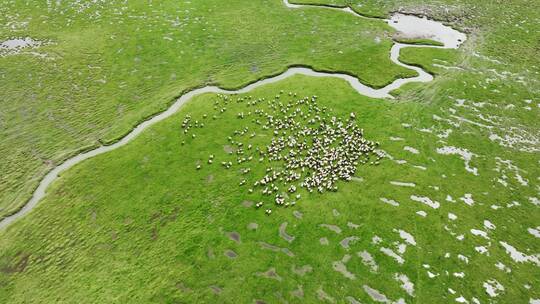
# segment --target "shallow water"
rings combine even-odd
[[[399,206],[399,202],[396,201],[391,199],[383,198],[379,198],[380,200],[381,201],[390,205],[397,207]]]
[[[356,254],[361,258],[362,262],[365,266],[369,267],[371,272],[375,273],[378,272],[378,268],[379,268],[372,255],[368,252],[364,250],[365,251],[359,252]]]
[[[415,16],[397,13],[392,16],[391,19],[387,20],[388,25],[392,27],[402,34],[407,38],[428,39],[443,43],[445,48],[458,48],[468,37],[464,34],[454,29],[439,22]]]
[[[290,243],[294,241],[295,237],[290,235],[286,232],[286,229],[288,224],[289,223],[285,222],[281,224],[279,228],[279,236],[286,241]]]
[[[414,285],[407,276],[408,275],[402,274],[395,274],[394,279],[402,283],[401,287],[406,291],[409,296],[414,297]]]
[[[347,268],[346,263],[350,260],[351,256],[347,254],[346,254],[341,261],[336,261],[332,263],[332,266],[335,271],[339,272],[345,277],[352,280],[355,280],[356,278],[355,274],[351,273]]]
[[[48,58],[48,55],[33,51],[28,50],[26,49],[31,49],[36,48],[43,45],[45,43],[28,37],[25,38],[14,38],[4,41],[0,41],[0,57],[10,56],[19,54],[23,53],[38,57],[43,59]]]
[[[492,279],[485,282],[484,281],[483,287],[484,287],[487,294],[491,297],[496,297],[502,292],[504,292],[504,286],[501,285],[497,280],[493,279]]]
[[[349,249],[351,244],[355,242],[360,240],[360,238],[356,236],[349,236],[351,237],[347,237],[340,241],[340,245],[345,249]]]
[[[42,43],[29,37],[25,37],[27,38],[17,38],[4,41],[0,44],[0,49],[6,49],[11,50],[20,49],[28,47],[38,46]]]
[[[405,303],[404,299],[401,298],[396,301],[392,301],[385,295],[379,291],[367,285],[363,285],[363,288],[365,292],[369,295],[374,302],[384,303],[391,304],[395,303],[396,304],[403,304]]]
[[[410,196],[411,200],[419,202],[424,204],[434,209],[438,209],[440,207],[440,203],[436,201],[432,201],[430,198],[423,196],[412,195]]]

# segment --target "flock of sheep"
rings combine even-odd
[[[352,113],[344,118],[333,116],[330,109],[318,105],[317,96],[297,98],[295,93],[289,93],[289,101],[281,101],[286,99],[282,91],[268,102],[265,98],[254,99],[250,96],[236,99],[236,103],[247,103],[248,108],[264,103],[253,111],[237,113],[237,118],[241,120],[251,117],[253,122],[260,128],[260,135],[270,133],[272,137],[269,143],[261,148],[247,142],[259,135],[247,126],[235,131],[233,135],[228,137],[229,146],[228,153],[236,156],[236,165],[241,165],[257,158],[259,162],[267,162],[274,165],[267,168],[265,174],[254,182],[248,192],[252,193],[258,187],[263,195],[272,197],[272,201],[277,205],[287,207],[295,204],[301,195],[296,192],[302,187],[309,192],[337,191],[337,180],[348,181],[352,179],[359,165],[367,163],[377,165],[384,154],[377,150],[378,143],[366,140],[361,129],[356,125],[356,115]],[[218,95],[220,99],[215,102],[214,109],[223,114],[226,110],[226,105],[231,102],[230,95]],[[202,127],[202,123],[194,120],[188,115],[181,124],[186,135],[192,127]],[[233,166],[233,161],[222,161],[222,166],[227,169]],[[246,175],[251,172],[251,168],[240,168],[240,174]],[[257,209],[262,207],[265,203],[261,201],[256,204]],[[214,156],[210,155],[207,164],[212,164]],[[240,186],[246,185],[248,180],[242,179]],[[371,155],[375,155],[377,159],[369,161]],[[267,208],[266,213],[271,214],[272,210]],[[196,169],[201,168],[200,163]]]

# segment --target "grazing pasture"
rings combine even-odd
[[[115,1],[63,2],[4,1],[0,6],[0,50],[0,127],[0,218],[20,210],[47,171],[81,151],[116,142],[144,120],[164,110],[189,89],[210,84],[233,90],[296,66],[331,73],[325,77],[295,75],[239,93],[211,92],[194,96],[168,117],[149,126],[126,144],[75,164],[53,181],[38,206],[0,230],[0,303],[375,303],[538,303],[540,299],[540,65],[538,55],[540,9],[535,1],[325,1],[208,1]],[[467,40],[458,48],[444,49],[434,37],[406,37],[383,20],[395,12],[428,16],[467,33]],[[391,91],[386,98],[368,98],[335,72],[358,78],[362,85],[378,90],[400,78],[430,75],[430,82],[408,82]],[[401,44],[398,60],[391,60],[391,49]]]

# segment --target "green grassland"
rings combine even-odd
[[[464,295],[486,300],[480,284],[493,276],[507,288],[500,300],[525,301],[530,294],[523,292],[523,283],[538,287],[538,268],[512,262],[495,240],[503,240],[517,247],[527,246],[537,252],[540,248],[528,242],[533,236],[526,237],[519,227],[533,227],[539,218],[527,216],[536,212],[538,207],[526,202],[517,209],[491,210],[490,204],[507,202],[534,194],[533,189],[516,192],[492,189],[491,180],[499,174],[491,169],[494,160],[475,158],[471,164],[479,169],[481,178],[466,172],[460,157],[440,155],[433,151],[435,135],[402,126],[405,122],[419,127],[432,125],[432,107],[416,103],[395,103],[361,97],[342,81],[295,77],[288,81],[261,88],[249,95],[270,100],[280,91],[294,91],[300,96],[319,95],[320,104],[331,108],[336,116],[343,117],[354,111],[367,138],[380,140],[381,146],[396,159],[407,159],[409,164],[400,165],[386,159],[380,166],[360,165],[357,175],[365,181],[341,182],[337,193],[305,195],[294,208],[274,208],[272,216],[266,216],[263,210],[243,207],[243,201],[269,200],[256,192],[251,194],[237,184],[246,177],[239,172],[240,165],[227,170],[218,163],[235,159],[224,152],[228,136],[246,126],[255,131],[257,126],[249,119],[238,119],[237,114],[251,109],[244,103],[231,103],[223,115],[213,109],[215,95],[198,96],[173,117],[152,127],[129,145],[76,166],[55,183],[48,196],[32,214],[6,230],[1,239],[2,257],[1,296],[4,302],[120,302],[204,302],[249,303],[256,298],[273,304],[283,298],[293,302],[316,302],[319,288],[337,300],[352,296],[363,301],[370,301],[360,286],[366,284],[385,293],[390,299],[404,298],[422,303],[437,302],[451,287]],[[402,229],[414,235],[418,246],[408,246],[402,266],[379,251],[371,241],[374,236],[380,236],[388,247],[400,237],[393,229]],[[483,219],[488,219],[498,227],[493,233],[489,257],[475,253],[473,246],[489,243],[473,235],[459,242],[443,228],[447,224],[457,234],[468,234],[469,229],[481,227]],[[449,137],[447,144],[475,147],[475,153],[508,157],[508,153],[489,142],[479,143],[474,133]],[[392,277],[393,273],[404,273],[416,284],[415,298],[407,298]],[[195,131],[197,138],[182,135],[180,124],[187,113],[206,124]],[[380,267],[379,273],[373,274],[359,260],[355,253],[361,250],[371,251]],[[346,268],[357,276],[355,280],[348,279],[332,269],[332,262],[341,260],[346,253],[353,256]],[[414,194],[427,196],[442,203],[440,209],[432,209],[408,198]],[[446,194],[456,198],[472,192],[477,203],[472,207],[460,202],[444,202]],[[297,238],[290,244],[278,236],[278,226],[288,221],[287,232]],[[260,241],[290,250],[295,256],[260,248]],[[437,280],[429,279],[420,264],[428,264],[442,277]],[[338,243],[347,236],[358,236],[359,240],[346,249]],[[513,268],[511,276],[493,267],[498,260]],[[314,270],[301,277],[290,269],[310,265]],[[268,163],[251,162],[247,165],[255,172],[262,172]],[[258,275],[274,267],[281,281]],[[389,181],[415,182],[416,188],[392,186]],[[380,196],[402,202],[398,208],[379,201]],[[325,223],[339,226],[344,232],[338,234],[321,227]],[[402,149],[405,144],[423,151],[418,156]],[[455,260],[458,253],[468,256],[471,262],[467,265]],[[445,271],[467,273],[464,279],[444,275]],[[237,243],[226,236],[233,231],[240,233],[241,242]],[[290,294],[301,285],[305,298],[296,298]],[[447,212],[457,214],[459,221],[448,223]],[[216,162],[210,166],[205,163],[210,153],[216,155]],[[231,249],[239,256],[231,260],[223,254]],[[261,135],[254,144],[267,142],[271,138]],[[260,227],[253,232],[246,226],[253,221]],[[218,119],[203,118],[203,113],[218,114]],[[318,240],[323,237],[328,237],[329,245],[324,247]],[[406,142],[388,140],[393,136],[402,136]],[[419,210],[429,213],[425,219],[414,213]],[[293,217],[293,211],[303,212],[302,220]],[[215,295],[210,286],[217,286],[223,291]],[[530,180],[537,172],[528,172],[523,175]],[[250,185],[258,175],[247,176]],[[417,169],[412,165],[424,165],[428,170]],[[357,229],[346,226],[350,222],[359,225]],[[194,169],[199,161],[203,164],[201,170]],[[443,257],[447,251],[453,255],[447,259]],[[520,217],[519,225],[514,223],[515,217]],[[286,96],[283,101],[294,100]]]
[[[0,303],[128,303],[257,303],[352,303],[350,296],[362,303],[374,302],[363,286],[374,288],[393,301],[403,298],[407,303],[455,303],[460,296],[470,302],[525,303],[540,298],[540,265],[534,262],[540,252],[540,240],[527,230],[539,226],[540,171],[539,166],[540,67],[537,59],[539,30],[537,2],[428,1],[420,5],[415,1],[362,1],[363,6],[351,5],[358,12],[382,16],[402,5],[404,10],[423,11],[469,30],[469,41],[459,50],[404,48],[400,56],[402,62],[421,66],[436,77],[431,83],[411,83],[394,92],[397,100],[375,100],[358,95],[344,81],[297,76],[241,96],[271,100],[283,90],[280,100],[295,100],[287,94],[294,91],[298,97],[317,95],[320,103],[342,118],[354,111],[367,139],[381,142],[379,147],[389,155],[378,165],[359,165],[355,180],[339,183],[339,192],[303,194],[295,207],[275,208],[269,217],[260,209],[244,206],[244,201],[268,200],[257,191],[251,194],[239,182],[246,177],[249,186],[269,164],[250,161],[252,175],[241,175],[238,164],[226,171],[219,162],[236,159],[223,151],[230,135],[246,126],[258,129],[251,119],[238,119],[237,114],[268,106],[264,102],[251,109],[244,103],[231,102],[222,115],[213,108],[218,96],[211,94],[196,97],[169,119],[156,124],[126,146],[83,162],[63,174],[34,211],[0,233]],[[28,55],[0,58],[0,85],[4,88],[0,144],[6,158],[0,161],[4,215],[20,206],[45,170],[51,166],[42,162],[59,160],[99,141],[109,142],[127,132],[133,124],[165,107],[183,90],[209,82],[232,88],[283,70],[289,64],[306,64],[322,70],[343,70],[360,77],[366,83],[378,86],[409,72],[389,63],[390,31],[386,25],[319,8],[289,10],[277,1],[232,1],[225,7],[212,0],[188,5],[205,20],[176,35],[187,44],[171,45],[160,37],[172,34],[159,15],[179,8],[171,2],[129,8],[134,12],[144,13],[147,19],[119,17],[112,2],[109,13],[73,15],[70,11],[47,17],[46,8],[7,1],[0,10],[34,16],[28,34],[58,42],[43,48],[60,59],[44,62]],[[407,244],[403,265],[381,251],[384,246],[396,252],[404,241],[396,229],[401,229],[413,235],[417,245]],[[205,124],[194,139],[182,135],[181,122],[188,113]],[[441,147],[456,147],[472,153],[469,164],[458,155],[438,154]],[[401,288],[394,275],[403,273],[415,284],[413,297]],[[380,268],[375,272],[361,262],[358,252],[369,251]],[[509,244],[533,260],[517,263],[502,244]],[[492,298],[486,292],[484,283],[495,280],[505,288]],[[411,198],[419,195],[441,203],[436,210]],[[280,237],[279,226],[287,222],[287,233],[296,238],[290,243]],[[271,133],[251,140],[258,147],[270,141]],[[359,238],[347,248],[339,243],[351,235]],[[341,260],[353,279],[335,270]],[[338,225],[342,233],[332,232],[320,224]],[[128,34],[139,27],[141,34],[131,42]],[[392,181],[414,183],[414,187],[395,186]],[[348,1],[318,2],[325,5],[345,5]],[[279,277],[266,277],[261,274],[273,269]],[[205,34],[211,27],[204,22],[216,25],[211,38]],[[399,202],[397,207],[383,202],[381,197]],[[40,26],[38,20],[57,24],[49,28]],[[217,157],[213,165],[205,163],[211,153]],[[228,236],[232,231],[240,235],[239,243]],[[229,249],[237,254],[236,259],[225,256]],[[486,236],[472,234],[471,229],[484,231]],[[101,32],[110,32],[116,39],[107,39]],[[319,48],[315,57],[309,52],[312,47]],[[105,85],[94,82],[107,76]],[[487,220],[497,228],[485,228]],[[99,64],[101,69],[83,68]],[[305,266],[312,271],[297,272]],[[63,27],[70,18],[72,27]]]
[[[342,8],[346,7],[350,8],[356,12],[366,16],[381,18],[387,17],[389,9],[393,3],[389,1],[371,0],[367,1],[351,0],[293,0],[289,3],[309,5],[321,5],[325,6]]]
[[[4,156],[0,161],[0,219],[21,207],[45,173],[64,159],[82,150],[118,139],[142,120],[164,109],[179,95],[189,89],[209,84],[215,84],[227,88],[237,88],[261,78],[280,73],[292,65],[302,65],[325,71],[340,71],[359,77],[364,83],[377,87],[383,86],[396,78],[414,76],[414,71],[392,64],[388,57],[393,30],[384,23],[314,8],[290,11],[280,1],[227,1],[227,6],[221,1],[161,1],[154,3],[111,1],[90,4],[65,2],[41,3],[14,1],[3,1],[0,5],[0,24],[15,24],[0,28],[1,40],[27,36],[49,43],[33,51],[47,55],[46,59],[28,54],[0,57],[0,85],[2,89],[0,116],[0,151]],[[26,21],[26,26],[15,26]]]
[[[430,0],[426,1],[410,0],[395,1],[391,0],[290,0],[291,3],[335,6],[340,7],[349,7],[360,14],[370,16],[388,17],[391,12],[401,12],[423,16],[428,16],[433,19],[442,21],[466,32],[474,39],[474,51],[481,53],[508,65],[506,68],[511,69],[515,72],[538,72],[539,68],[538,61],[536,54],[539,48],[538,41],[540,35],[538,31],[539,25],[538,17],[540,8],[540,2],[532,0],[526,0],[506,1],[502,0],[490,1],[460,0]],[[537,79],[539,74],[533,74]]]

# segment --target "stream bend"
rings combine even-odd
[[[265,85],[277,82],[295,75],[305,75],[315,77],[331,77],[343,79],[349,83],[359,94],[374,98],[393,98],[389,93],[409,82],[428,82],[433,80],[433,76],[419,67],[408,65],[399,61],[400,50],[406,47],[457,48],[466,38],[465,34],[459,32],[438,22],[422,18],[400,14],[396,14],[390,19],[383,19],[367,17],[359,14],[348,8],[331,7],[319,5],[298,5],[289,3],[288,0],[282,1],[290,9],[299,9],[307,7],[315,7],[343,11],[361,18],[376,20],[384,22],[406,35],[417,38],[428,38],[441,42],[444,46],[422,45],[410,45],[396,42],[392,47],[390,53],[390,60],[396,64],[417,72],[418,76],[407,78],[397,79],[383,88],[376,89],[363,84],[355,77],[346,74],[319,72],[307,67],[291,67],[283,73],[276,76],[260,80],[237,90],[227,90],[214,86],[207,86],[189,91],[176,100],[168,109],[139,124],[129,133],[117,142],[113,144],[99,147],[93,150],[81,153],[67,160],[47,173],[33,193],[29,201],[18,211],[0,221],[0,229],[5,228],[18,219],[29,213],[45,195],[48,188],[60,175],[64,171],[85,160],[121,147],[125,145],[136,137],[149,127],[175,114],[186,102],[199,95],[207,93],[234,94],[246,93]]]

